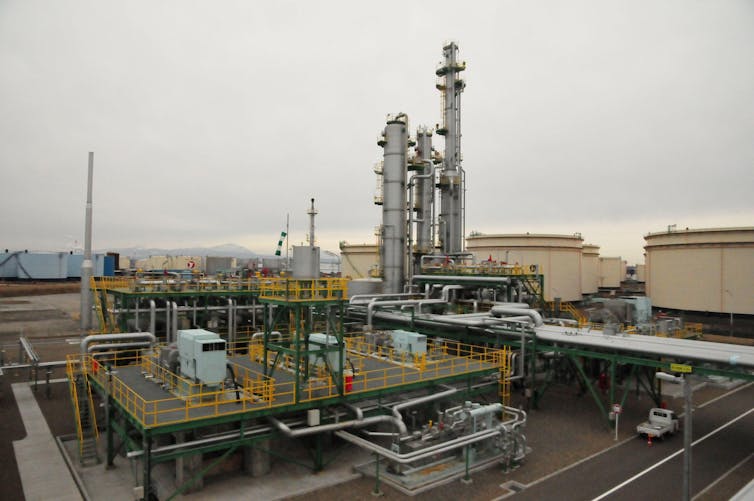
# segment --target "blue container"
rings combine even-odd
[[[69,254],[62,252],[60,253],[19,253],[17,256],[17,271],[19,279],[63,279],[67,278],[68,265],[67,265]]]
[[[103,276],[108,276],[112,277],[115,273],[115,256],[105,255],[103,262]]]

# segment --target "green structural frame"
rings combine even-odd
[[[245,430],[249,423],[273,415],[284,415],[316,408],[324,408],[373,399],[380,401],[392,394],[433,388],[444,383],[465,383],[467,397],[480,392],[472,384],[481,377],[499,372],[499,367],[481,368],[475,371],[351,394],[345,392],[342,372],[329,367],[339,394],[332,397],[313,401],[302,401],[298,398],[300,385],[307,380],[309,355],[320,357],[327,361],[330,353],[337,353],[340,361],[345,361],[344,326],[344,299],[315,299],[303,301],[288,301],[284,298],[258,298],[264,306],[264,361],[268,351],[276,351],[278,358],[283,352],[302,362],[296,364],[296,402],[286,406],[253,410],[157,426],[146,426],[123,408],[112,396],[109,387],[94,378],[87,378],[105,404],[106,465],[113,468],[115,456],[123,451],[129,452],[142,451],[142,483],[146,500],[152,487],[151,475],[154,465],[207,452],[224,451],[222,455],[178,487],[170,499],[189,489],[191,485],[240,447],[254,447],[289,460],[278,452],[266,449],[259,443],[270,438],[282,436],[277,430],[258,435],[248,436]],[[162,436],[217,426],[238,431],[238,436],[218,443],[204,444],[167,452],[154,453],[155,442]],[[307,337],[316,319],[325,321],[326,333],[337,338],[337,345],[312,348]],[[312,439],[311,453],[314,472],[322,469],[326,463],[320,437],[315,435]],[[299,332],[288,345],[274,341],[272,334],[274,327],[286,323],[291,331]],[[273,376],[275,363],[271,368],[265,364],[267,376]],[[118,366],[106,367],[108,374],[116,373]],[[226,296],[228,291],[224,291],[211,296]],[[154,293],[142,296],[152,298]],[[116,435],[120,443],[116,445]]]
[[[513,329],[467,326],[451,326],[440,322],[412,317],[408,327],[424,334],[462,341],[466,343],[497,347],[504,346],[520,349],[523,341],[529,373],[526,380],[527,393],[531,392],[531,404],[535,409],[554,380],[554,367],[546,368],[544,381],[534,380],[536,356],[545,353],[554,353],[565,358],[571,365],[570,369],[578,379],[583,390],[591,395],[608,428],[613,426],[610,404],[617,403],[624,405],[629,389],[627,384],[617,401],[615,392],[616,370],[620,365],[630,366],[630,375],[636,377],[637,382],[651,397],[658,406],[661,402],[660,383],[655,380],[654,373],[658,371],[673,372],[672,366],[678,363],[689,365],[692,374],[721,376],[727,378],[754,381],[754,374],[740,368],[722,368],[703,363],[689,362],[684,359],[677,360],[671,357],[650,356],[613,351],[606,349],[591,349],[549,342],[537,338],[534,328],[526,327]],[[600,396],[601,390],[595,386],[584,368],[584,360],[598,361],[609,378],[609,387],[605,396],[609,398],[607,407]],[[406,324],[374,317],[373,324],[379,328],[406,328]],[[361,316],[351,316],[351,320],[360,320]]]

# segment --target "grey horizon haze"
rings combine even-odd
[[[445,41],[456,40],[467,66],[462,104],[462,150],[467,179],[466,232],[582,234],[586,243],[601,245],[601,256],[621,256],[630,263],[643,262],[643,234],[678,227],[754,226],[754,2],[746,0],[475,2],[282,2],[84,1],[0,0],[0,167],[2,174],[0,248],[62,250],[83,245],[87,153],[94,150],[94,248],[211,246],[231,242],[270,255],[290,213],[292,245],[306,241],[308,199],[316,198],[318,245],[337,252],[338,242],[372,243],[381,212],[373,203],[376,183],[372,168],[383,152],[375,142],[388,113],[407,112],[412,130],[442,121],[434,74]],[[442,152],[442,138],[434,135],[434,147]]]

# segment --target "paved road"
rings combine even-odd
[[[682,494],[682,475],[683,453],[667,458],[683,448],[683,433],[662,441],[655,441],[651,448],[646,441],[638,438],[623,443],[591,459],[531,485],[512,497],[517,500],[536,499],[589,500],[602,497],[612,500],[662,499],[680,499]],[[692,497],[700,492],[754,454],[754,384],[749,384],[694,412],[693,423],[692,486],[691,493]],[[711,435],[716,430],[732,420],[736,421]],[[667,460],[650,471],[645,470]]]

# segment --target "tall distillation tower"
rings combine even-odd
[[[395,116],[389,116],[378,144],[384,148],[381,170],[382,178],[382,196],[380,202],[382,206],[382,224],[380,232],[380,257],[383,280],[383,293],[401,293],[406,276],[407,220],[407,192],[406,188],[407,172],[408,118],[403,112]]]
[[[435,72],[438,77],[436,86],[442,93],[443,123],[438,125],[437,134],[445,137],[445,145],[444,160],[438,184],[440,191],[440,213],[438,217],[440,248],[445,255],[461,254],[464,249],[465,174],[462,167],[460,97],[465,87],[465,81],[459,77],[459,73],[467,68],[465,62],[458,60],[458,45],[454,42],[450,42],[443,48],[444,60]]]

